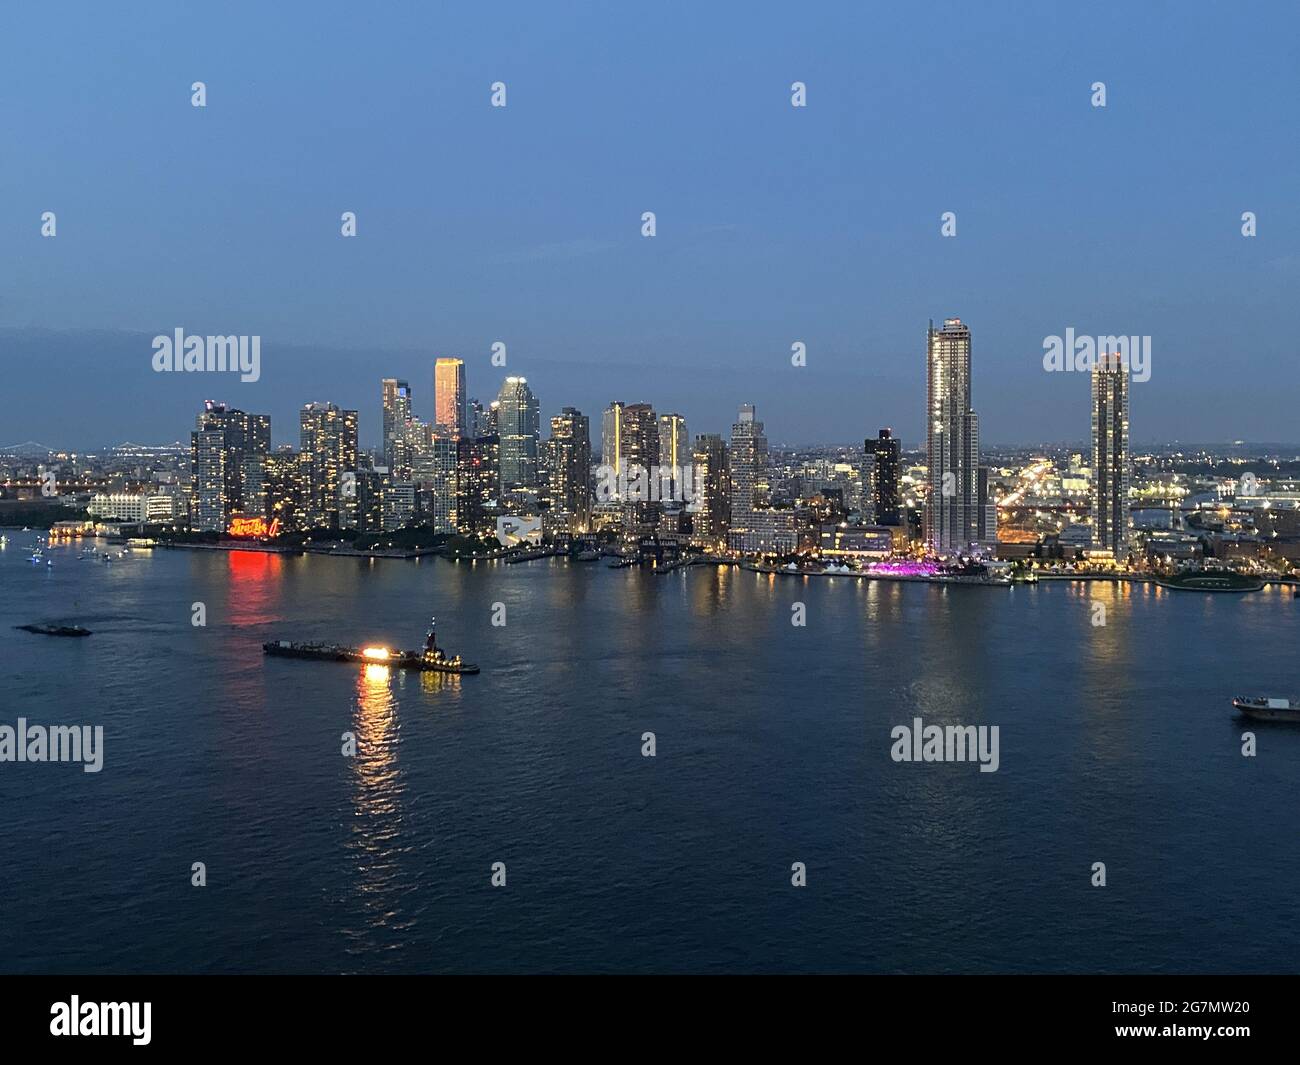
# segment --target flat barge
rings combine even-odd
[[[273,641],[262,644],[265,655],[293,658],[360,663],[423,671],[462,675],[480,673],[478,665],[463,661],[460,655],[448,656],[436,645],[435,625],[432,620],[422,650],[401,650],[380,646],[354,647],[314,642]]]

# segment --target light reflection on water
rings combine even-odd
[[[353,808],[346,845],[356,872],[350,886],[365,918],[367,929],[345,929],[345,934],[374,948],[373,934],[395,934],[410,926],[412,919],[403,912],[402,897],[409,884],[409,871],[402,858],[412,843],[403,837],[404,808],[407,786],[399,758],[401,740],[397,701],[393,694],[394,671],[387,665],[365,664],[357,673],[353,730],[356,741],[356,755],[349,760],[352,778]],[[400,946],[400,940],[394,940],[392,946]]]

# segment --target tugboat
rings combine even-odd
[[[436,645],[435,624],[437,620],[432,618],[422,651],[396,650],[381,646],[369,646],[361,648],[319,643],[299,643],[287,641],[276,641],[263,644],[264,653],[273,656],[339,661],[358,662],[373,665],[386,665],[398,668],[457,674],[476,674],[480,671],[477,665],[463,661],[460,655],[449,657]]]
[[[1300,700],[1282,698],[1250,697],[1237,697],[1232,700],[1234,708],[1244,715],[1258,720],[1300,722]]]

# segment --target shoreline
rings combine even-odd
[[[605,564],[604,569],[648,569],[657,576],[702,566],[725,566],[765,575],[792,577],[815,577],[930,584],[942,586],[1001,587],[1007,588],[1043,582],[1100,582],[1154,585],[1172,591],[1211,592],[1215,594],[1246,594],[1275,586],[1300,590],[1300,577],[1262,576],[1258,578],[1264,587],[1260,589],[1228,589],[1180,588],[1164,584],[1159,576],[1130,573],[1036,573],[1033,580],[1013,579],[1008,580],[969,578],[939,575],[795,570],[759,565],[748,559],[707,556],[683,558],[660,566],[647,566],[625,558],[617,565]],[[450,562],[501,562],[512,565],[557,558],[574,563],[579,561],[562,551],[533,548],[523,552],[501,551],[479,556],[446,555],[443,548],[384,549],[371,551],[350,548],[314,549],[309,546],[291,546],[251,542],[229,543],[159,543],[138,550],[165,549],[390,560],[416,560],[427,557],[441,557]],[[622,558],[616,555],[602,555],[602,560]],[[590,565],[594,560],[582,560],[579,564]]]

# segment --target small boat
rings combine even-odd
[[[20,630],[43,635],[66,637],[85,637],[91,635],[92,631],[80,626],[46,625],[42,624],[25,624],[14,627]]]
[[[1259,697],[1237,697],[1232,700],[1233,706],[1243,715],[1259,720],[1300,722],[1300,700],[1283,698]]]
[[[595,561],[600,558],[600,551],[593,549],[579,551],[574,557],[576,561],[581,561],[579,562]]]

